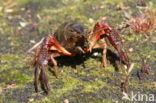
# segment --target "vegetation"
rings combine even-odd
[[[124,103],[132,103],[128,100],[122,100],[121,82],[123,81],[120,79],[125,77],[118,61],[112,62],[111,57],[108,51],[108,67],[104,68],[100,66],[101,60],[101,52],[97,56],[91,55],[84,55],[73,57],[64,57],[58,58],[59,64],[60,77],[58,79],[50,72],[48,72],[51,91],[47,96],[43,93],[37,95],[34,91],[33,78],[34,68],[31,67],[31,61],[33,58],[33,54],[27,54],[26,51],[48,34],[53,33],[60,24],[69,21],[77,21],[83,23],[88,29],[92,28],[97,21],[105,20],[113,26],[117,28],[129,23],[128,17],[138,17],[140,10],[143,14],[149,8],[154,14],[156,11],[156,0],[148,0],[145,6],[134,0],[1,0],[0,3],[0,76],[0,103],[73,103],[115,103],[119,102]],[[156,90],[156,64],[156,49],[155,45],[156,41],[156,32],[154,27],[152,24],[152,28],[146,37],[140,33],[134,31],[133,28],[125,28],[119,31],[123,38],[125,47],[131,62],[135,63],[133,70],[128,74],[129,78],[129,84],[128,95],[132,90],[136,93],[151,94],[155,94]],[[147,58],[147,62],[151,67],[148,77],[144,80],[138,81],[137,72],[141,69],[142,63],[142,58]],[[108,50],[114,51],[110,46]],[[51,65],[48,69],[54,69]],[[83,65],[84,61],[85,68]]]

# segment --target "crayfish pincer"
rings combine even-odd
[[[113,27],[109,26],[108,23],[104,22],[100,22],[96,23],[93,29],[94,30],[85,30],[83,25],[79,23],[72,22],[68,22],[63,24],[52,34],[46,37],[42,40],[38,46],[35,46],[36,49],[34,62],[35,72],[34,74],[35,78],[34,83],[35,87],[35,91],[38,92],[38,85],[40,82],[41,86],[41,87],[47,94],[50,89],[48,83],[48,78],[46,73],[46,69],[48,65],[49,61],[50,62],[54,65],[54,73],[57,78],[59,74],[58,69],[57,62],[54,58],[65,55],[68,56],[74,56],[77,54],[91,52],[93,49],[98,48],[103,48],[102,62],[102,66],[105,67],[107,66],[106,58],[107,46],[108,43],[113,46],[118,53],[119,56],[121,60],[122,61],[126,64],[130,63],[129,62],[127,55],[123,49],[123,45],[122,40],[120,36]],[[99,43],[100,39],[102,41]]]

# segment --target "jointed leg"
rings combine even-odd
[[[104,67],[108,66],[107,65],[106,52],[107,54],[107,44],[105,42],[105,45],[103,49],[102,62],[101,66],[102,65]]]
[[[58,78],[59,74],[58,70],[57,61],[53,58],[55,57],[51,56],[52,63],[54,64],[54,73],[57,78]]]
[[[107,54],[107,46],[106,42],[101,42],[103,43],[97,44],[92,48],[94,49],[99,48],[103,48],[102,57],[102,61],[101,66],[106,67],[107,65],[106,52]]]

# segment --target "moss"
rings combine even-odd
[[[95,59],[92,58],[88,59],[86,62],[85,60],[85,65],[86,67],[95,68],[95,67],[99,68],[100,66],[100,61],[99,61]]]
[[[80,85],[84,85],[84,89],[83,92],[94,92],[100,89],[105,86],[106,86],[106,83],[105,83],[100,80],[95,80],[97,81],[87,82],[81,82]]]
[[[125,2],[125,0],[110,0],[112,1],[106,0],[106,2],[116,4],[123,2]],[[127,2],[131,1],[133,0],[127,0]]]
[[[18,6],[22,6],[26,5],[31,2],[33,1],[30,0],[17,0],[13,1],[16,2]]]
[[[139,82],[135,80],[132,80],[130,84],[131,89],[139,91],[148,92],[154,91],[155,89],[153,85],[147,81],[143,81],[145,82],[141,81]]]
[[[0,97],[0,103],[4,103],[4,98],[1,94]]]
[[[26,68],[26,65],[27,63],[24,57],[22,55],[21,57],[18,55],[2,54],[4,55],[0,55],[1,60],[1,64],[2,64],[0,67],[1,76],[1,80],[6,83],[12,83],[23,84],[27,82],[32,80],[32,78],[31,77],[27,75],[22,72],[23,70],[21,69]]]
[[[53,103],[53,100],[49,99],[51,98],[46,97],[41,100],[33,102],[34,103]]]
[[[2,81],[6,81],[4,82],[8,83],[11,82],[9,83],[23,84],[31,80],[31,78],[30,77],[26,75],[21,72],[13,70],[14,71],[8,71],[7,73],[3,72],[1,73],[4,73],[0,76],[2,77]]]
[[[39,41],[39,39],[47,35],[54,32],[58,26],[64,22],[71,21],[77,21],[83,23],[88,28],[92,28],[95,23],[102,17],[107,17],[106,21],[115,27],[125,22],[123,10],[118,10],[117,5],[121,3],[130,8],[127,10],[131,12],[136,15],[138,11],[135,6],[136,6],[136,2],[132,0],[104,0],[106,1],[98,0],[56,0],[14,0],[8,0],[17,5],[11,9],[19,10],[22,7],[26,7],[27,10],[18,12],[14,14],[5,13],[2,8],[4,8],[3,4],[4,0],[0,3],[0,44],[1,49],[0,58],[0,75],[1,73],[0,83],[2,87],[7,87],[5,86],[12,83],[16,83],[17,87],[16,89],[10,89],[9,99],[7,93],[6,91],[1,92],[6,95],[0,96],[0,102],[3,102],[4,99],[8,99],[8,101],[13,101],[11,102],[16,103],[23,101],[35,103],[58,103],[63,102],[64,99],[68,99],[72,103],[72,102],[85,103],[110,103],[123,102],[119,94],[121,95],[120,86],[120,80],[121,74],[115,71],[115,67],[108,61],[108,67],[104,68],[100,66],[101,64],[101,54],[96,57],[91,56],[84,61],[85,66],[84,68],[83,63],[76,63],[80,60],[74,59],[73,65],[69,60],[69,65],[64,65],[59,67],[60,74],[60,78],[56,79],[51,73],[48,73],[49,77],[49,81],[51,92],[47,95],[42,94],[38,95],[33,93],[34,92],[33,81],[33,69],[28,69],[30,60],[33,57],[27,57],[24,52],[34,45],[29,42],[31,41]],[[155,72],[152,68],[151,80],[148,80],[143,83],[139,82],[136,76],[136,71],[140,69],[141,65],[140,58],[151,54],[150,63],[154,69],[155,67],[155,46],[149,42],[142,43],[146,38],[141,34],[137,34],[132,32],[128,29],[124,29],[126,30],[121,31],[122,36],[125,40],[125,44],[126,48],[132,48],[135,50],[131,53],[129,53],[130,61],[135,62],[135,66],[132,72],[130,84],[130,90],[137,90],[135,91],[143,90],[147,92],[155,91],[154,86],[150,83],[155,81]],[[31,26],[21,29],[28,34],[26,34],[15,37],[15,33],[17,33],[20,21],[27,21],[27,20],[33,24],[34,22],[38,24],[35,30],[32,29],[28,30]],[[155,10],[155,0],[147,2],[147,6],[148,5]],[[15,94],[23,94],[19,99],[14,97]],[[151,37],[155,37],[155,32],[151,32]],[[31,5],[35,3],[37,10]],[[21,98],[23,97],[29,97],[27,98]],[[52,69],[54,67],[49,67]]]
[[[21,68],[25,66],[26,66],[27,63],[25,57],[24,59],[23,55],[19,56],[21,55],[16,55],[6,54],[2,54],[4,55],[0,55],[2,65],[0,67],[2,72],[2,70],[13,69],[17,68],[15,69],[20,68]]]
[[[66,75],[69,73],[65,72],[61,74],[61,78],[58,78],[60,79],[58,80],[63,82],[63,88],[53,90],[52,92],[55,93],[55,97],[57,98],[61,96],[65,93],[75,88],[79,81],[78,80],[74,78],[69,75]],[[66,73],[66,74],[65,75],[65,73]]]

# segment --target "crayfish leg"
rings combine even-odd
[[[107,51],[107,43],[105,39],[103,39],[103,42],[98,44],[95,44],[93,47],[93,49],[99,48],[103,48],[102,57],[101,66],[103,67],[107,67],[107,61],[106,57]]]
[[[106,52],[107,54],[107,44],[105,42],[103,50],[102,54],[103,53],[102,57],[102,61],[101,65],[102,67],[106,67],[107,65]]]
[[[56,77],[57,79],[59,77],[59,73],[58,69],[57,62],[54,58],[55,57],[51,56],[51,60],[54,66],[54,74]]]

